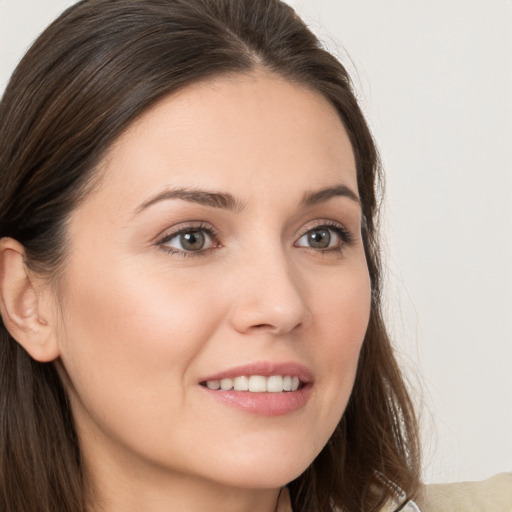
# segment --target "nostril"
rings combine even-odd
[[[277,321],[276,324],[265,323],[257,324],[251,326],[251,330],[256,331],[264,330],[278,334],[289,332],[295,330],[301,326],[302,322],[297,323],[296,325],[291,328],[288,324],[288,326],[281,326]]]

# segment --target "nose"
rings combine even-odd
[[[234,328],[241,333],[266,332],[276,335],[282,335],[310,325],[312,321],[312,316],[308,306],[306,285],[301,278],[300,272],[288,261],[283,251],[275,250],[256,255],[243,263],[239,269],[233,273],[235,293],[233,295],[233,304],[231,308],[231,321]]]

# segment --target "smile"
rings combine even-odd
[[[302,364],[292,361],[259,361],[222,370],[218,373],[207,375],[198,380],[199,387],[205,396],[242,412],[263,416],[280,416],[292,413],[304,407],[310,399],[314,385],[314,377],[312,371]]]
[[[200,384],[212,390],[217,390],[228,391],[232,390],[237,391],[243,391],[255,393],[277,393],[298,391],[302,384],[298,376],[290,376],[272,375],[267,377],[260,375],[253,375],[249,376],[239,376],[232,378],[224,378],[217,380],[208,380]]]

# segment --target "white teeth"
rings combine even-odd
[[[236,391],[263,392],[279,393],[285,391],[285,392],[296,391],[300,385],[300,379],[295,376],[285,376],[275,375],[267,377],[256,375],[250,376],[239,376],[233,379],[225,378],[218,380],[207,381],[206,385],[209,389],[218,390],[229,391],[233,389]]]
[[[249,381],[248,377],[244,376],[239,376],[241,377],[236,377],[233,382],[234,382],[234,390],[239,391],[248,391],[249,389]]]
[[[209,389],[216,390],[220,389],[220,381],[218,380],[213,380],[211,381],[207,381],[207,386]]]
[[[267,383],[267,391],[270,392],[282,392],[284,388],[283,387],[283,378],[280,376],[272,376],[268,378]]]
[[[220,380],[220,389],[223,390],[231,390],[233,387],[233,383],[232,379],[226,378]]]
[[[266,392],[267,390],[267,379],[263,376],[254,375],[249,377],[249,391],[252,392]]]

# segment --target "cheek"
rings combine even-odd
[[[314,306],[314,315],[317,333],[316,343],[312,347],[313,355],[318,361],[318,391],[329,405],[323,408],[325,415],[322,420],[332,432],[341,418],[351,393],[356,373],[360,352],[368,324],[371,302],[370,283],[366,266],[362,265],[332,280],[324,287],[329,291],[324,293],[318,291]]]
[[[326,350],[342,359],[353,360],[354,354],[358,354],[365,334],[369,319],[371,302],[371,289],[369,277],[366,265],[359,264],[341,271],[315,288],[315,296],[312,301],[313,316],[318,327],[322,330],[326,345]]]
[[[145,410],[155,405],[153,398],[164,391],[175,390],[177,401],[185,386],[188,365],[207,341],[217,321],[217,314],[200,286],[170,279],[161,273],[142,274],[140,269],[130,266],[123,271],[121,266],[112,266],[117,272],[102,273],[100,269],[86,277],[80,273],[70,273],[70,293],[64,310],[65,330],[63,336],[62,361],[77,392],[83,401],[90,401],[87,406],[101,411],[118,408],[122,417],[123,397],[129,396],[132,402],[145,404]]]

